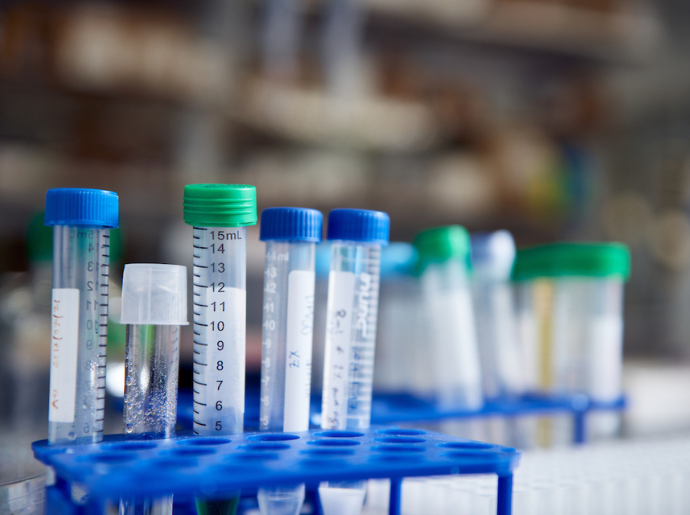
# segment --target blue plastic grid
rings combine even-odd
[[[360,432],[314,430],[302,433],[246,433],[225,438],[181,437],[163,440],[134,439],[121,435],[107,436],[102,443],[85,445],[49,445],[46,440],[33,443],[35,457],[53,468],[59,481],[66,486],[76,484],[88,493],[87,513],[102,513],[105,506],[122,498],[154,498],[174,494],[176,501],[192,500],[196,495],[208,499],[221,498],[239,490],[248,495],[259,487],[306,483],[307,488],[315,489],[321,481],[345,481],[375,478],[391,478],[390,515],[399,515],[401,486],[403,477],[432,476],[455,474],[498,474],[497,515],[511,514],[512,474],[521,456],[515,449],[426,431],[409,429],[374,429]]]
[[[372,404],[372,425],[387,425],[432,422],[455,419],[467,419],[499,416],[504,418],[528,416],[549,416],[567,413],[573,417],[573,443],[580,444],[587,442],[586,419],[588,414],[595,411],[623,411],[627,405],[626,399],[622,397],[610,402],[593,401],[583,394],[563,395],[551,395],[531,394],[516,398],[493,399],[486,401],[482,409],[474,411],[438,408],[432,399],[406,393],[374,393]],[[245,401],[245,428],[259,428],[259,390],[247,389]],[[178,422],[184,429],[191,429],[193,417],[192,397],[190,392],[182,390],[179,397],[178,408]],[[313,425],[319,426],[321,399],[320,394],[313,394],[311,401]]]

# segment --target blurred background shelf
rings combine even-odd
[[[635,273],[627,295],[626,349],[633,353],[690,356],[690,325],[682,314],[690,309],[690,226],[686,188],[690,184],[689,145],[690,42],[686,29],[690,9],[685,1],[605,0],[362,0],[349,100],[335,99],[322,39],[328,18],[328,1],[299,2],[298,29],[290,73],[271,71],[265,51],[266,2],[237,0],[147,2],[5,2],[0,5],[0,243],[13,251],[0,256],[0,272],[26,268],[22,234],[33,212],[41,209],[45,188],[74,185],[112,189],[121,195],[126,261],[176,261],[170,234],[185,238],[180,218],[181,187],[188,182],[244,182],[257,185],[260,208],[289,204],[329,210],[343,205],[387,210],[392,216],[392,238],[408,241],[422,227],[457,222],[473,230],[506,228],[514,232],[519,245],[562,239],[612,239],[631,245]]]

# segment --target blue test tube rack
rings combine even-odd
[[[492,417],[512,418],[528,416],[541,416],[570,415],[573,421],[573,443],[577,445],[587,443],[586,421],[589,414],[593,412],[613,412],[626,410],[627,404],[626,398],[622,397],[609,402],[595,401],[583,394],[551,395],[535,393],[513,398],[500,398],[487,400],[481,409],[473,411],[448,408],[441,409],[429,398],[407,393],[378,393],[373,394],[372,411],[372,424],[377,425],[419,424],[458,419],[474,419]],[[258,429],[259,407],[259,395],[258,390],[247,389],[245,403],[245,427]],[[179,398],[178,421],[186,428],[191,428],[193,414],[192,397],[181,390]],[[312,394],[312,425],[319,426],[321,399],[320,394]]]
[[[48,515],[101,515],[108,506],[117,506],[120,499],[155,498],[173,494],[176,501],[191,501],[196,495],[208,499],[227,497],[228,492],[254,493],[258,487],[305,483],[313,491],[321,481],[347,481],[386,477],[391,480],[389,515],[400,515],[402,478],[456,474],[494,474],[498,475],[497,515],[511,515],[513,470],[518,466],[520,455],[515,449],[421,430],[388,428],[363,431],[343,431],[313,430],[301,433],[245,433],[224,438],[182,437],[160,440],[135,439],[121,435],[106,436],[102,443],[83,445],[49,445],[46,440],[33,443],[34,456],[55,471],[56,484],[48,495]],[[78,509],[73,508],[70,498],[76,485],[87,496]]]

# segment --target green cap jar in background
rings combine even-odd
[[[630,274],[630,255],[628,247],[619,243],[557,243],[518,250],[512,275],[514,281],[524,281],[538,278],[561,277],[577,277],[606,278],[616,277],[626,281]]]
[[[452,225],[433,228],[419,232],[413,242],[418,254],[418,260],[417,269],[420,274],[428,265],[434,263],[442,263],[451,260],[458,260],[465,264],[469,270],[470,264],[470,250],[471,246],[469,233],[464,227],[457,225]]]
[[[227,184],[193,184],[184,186],[184,193],[183,206],[185,223],[198,227],[237,227],[257,224],[256,188],[251,185]]]

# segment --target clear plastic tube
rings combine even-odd
[[[483,403],[480,364],[476,340],[472,302],[466,270],[461,260],[450,260],[442,263],[432,263],[427,266],[421,278],[423,294],[431,334],[433,359],[437,398],[440,406],[466,409],[471,410],[480,408]]]
[[[124,409],[124,432],[128,435],[145,435],[150,438],[174,438],[176,425],[180,335],[179,324],[187,325],[187,294],[186,267],[172,265],[150,264],[130,264],[125,267],[123,278],[123,287],[121,323],[126,324],[126,367]],[[122,499],[120,505],[120,515],[171,515],[173,499],[172,495],[153,499]]]
[[[381,245],[372,243],[365,244],[349,241],[333,241],[329,281],[322,409],[322,429],[352,430],[365,429],[370,426],[378,303],[380,269]],[[320,499],[325,515],[357,513],[361,510],[366,491],[366,482],[330,482],[319,487]]]
[[[193,431],[195,435],[214,436],[242,433],[244,423],[246,315],[246,227],[193,227],[193,321],[194,343],[193,374]],[[232,515],[236,512],[240,491],[224,499],[209,501],[200,498],[196,499],[197,511],[200,515],[214,513]]]
[[[244,407],[246,308],[246,227],[193,227],[193,252],[194,374],[194,435],[220,435],[241,433],[243,429]]]
[[[520,285],[520,322],[524,349],[527,353],[525,362],[531,364],[532,385],[540,390],[557,394],[585,393],[595,400],[612,402],[621,395],[623,316],[622,312],[623,282],[618,279],[592,278],[566,278],[556,279],[538,279]],[[542,446],[567,445],[572,442],[572,423],[569,417],[554,417],[550,420],[541,419],[537,433],[538,443]],[[595,413],[588,417],[588,428],[593,438],[615,435],[620,423],[619,414]]]
[[[129,434],[147,434],[154,438],[169,438],[175,436],[179,362],[179,325],[127,325],[126,370],[124,412],[124,433]]]
[[[291,432],[306,431],[309,427],[309,415],[314,307],[315,267],[315,244],[306,242],[267,241],[264,285],[260,429],[264,431]],[[304,484],[277,488],[259,488],[258,501],[262,513],[266,515],[295,515],[299,513],[304,500],[305,488]]]
[[[260,429],[264,431],[306,431],[309,427],[309,401],[311,378],[311,352],[312,348],[315,275],[314,271],[315,255],[315,243],[301,242],[267,241],[263,314],[263,332]]]
[[[133,325],[127,324],[126,368],[124,418],[124,430],[126,434],[143,434],[155,438],[169,438],[175,436],[179,362],[179,325]],[[173,496],[166,496],[157,499],[123,500],[120,505],[120,515],[172,515]]]
[[[108,307],[109,240],[110,234],[109,228],[82,227],[55,224],[53,250],[53,295],[51,305],[52,326],[51,331],[51,362],[49,428],[49,442],[54,443],[89,443],[102,441],[105,391],[105,377]]]
[[[322,415],[321,427],[325,429],[366,429],[370,425],[376,330],[378,303],[381,246],[377,244],[364,244],[346,241],[334,241],[332,245],[332,256],[329,280]]]

